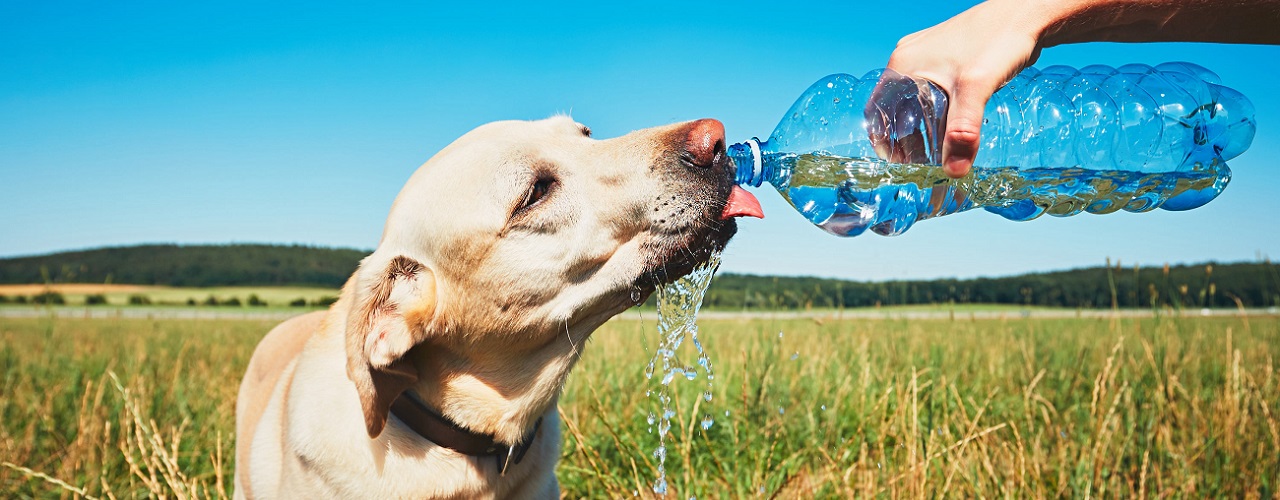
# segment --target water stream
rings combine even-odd
[[[655,375],[659,374],[657,390],[646,389],[646,396],[652,399],[656,396],[659,412],[649,412],[647,419],[652,433],[655,426],[659,437],[659,444],[652,454],[658,461],[658,476],[652,486],[654,493],[665,495],[668,489],[665,471],[665,462],[669,454],[666,437],[671,428],[671,420],[676,414],[672,404],[671,383],[680,379],[691,381],[697,379],[700,373],[705,375],[706,387],[701,396],[704,402],[710,402],[713,397],[714,370],[713,365],[698,336],[696,317],[707,289],[721,261],[721,255],[717,252],[705,263],[697,267],[688,275],[658,290],[657,295],[659,345],[643,373],[651,386]],[[697,355],[696,365],[683,363],[678,354],[679,348],[688,338],[695,347]],[[702,429],[708,429],[715,423],[710,413],[706,413],[700,423]]]

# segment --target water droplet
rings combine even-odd
[[[633,289],[631,292],[631,297],[630,297],[632,302],[638,304],[640,301],[640,290],[638,289]]]
[[[828,82],[827,84],[827,88],[834,88],[834,83],[832,82]]]
[[[825,404],[820,406],[822,411],[826,411],[827,407]]]
[[[651,412],[650,412],[647,417],[647,422],[649,425],[653,425],[656,419],[655,420],[655,415]]]
[[[653,457],[657,458],[664,461],[666,457],[666,450],[665,446],[660,445],[653,453]]]
[[[725,410],[724,414],[726,417],[730,416],[730,412],[729,410]]]
[[[783,331],[779,331],[778,334],[778,338],[780,339],[784,337],[784,333]]]
[[[783,407],[779,407],[778,412],[781,415],[785,414],[785,408]]]
[[[661,495],[666,495],[668,488],[667,483],[664,477],[659,477],[655,482],[652,489],[654,493]]]
[[[798,359],[799,355],[798,351],[797,351],[790,356],[790,360],[794,361]]]
[[[710,414],[704,416],[701,422],[701,426],[703,430],[707,430],[713,426],[714,421]]]
[[[713,397],[713,395],[711,391],[704,391],[703,396],[704,401],[708,402],[712,401]]]
[[[654,373],[655,366],[652,361],[645,367],[644,374],[646,379],[651,379]]]

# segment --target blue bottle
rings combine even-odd
[[[980,207],[1014,221],[1030,220],[1044,214],[1067,217],[1085,211],[1099,215],[1116,211],[1189,210],[1211,201],[1226,187],[1232,173],[1225,163],[1249,147],[1255,132],[1252,104],[1240,93],[1220,85],[1218,75],[1191,63],[1168,63],[1153,67],[1133,63],[1116,69],[1108,66],[1027,68],[994,94],[987,105],[973,172],[962,179],[948,179],[939,166],[948,96],[931,82],[898,75],[890,70],[875,70],[859,78],[842,73],[817,81],[792,106],[767,140],[752,139],[729,147],[740,184],[756,186],[769,182],[810,221],[832,234],[852,237],[869,230],[882,235],[900,235],[917,221]]]

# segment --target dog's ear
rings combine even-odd
[[[356,278],[352,304],[347,314],[346,335],[347,372],[358,392],[368,434],[371,438],[379,436],[385,425],[391,405],[398,396],[419,379],[416,370],[403,356],[421,341],[435,314],[436,301],[435,278],[431,270],[419,262],[404,256],[396,256],[383,266],[376,257],[372,256],[363,262]]]

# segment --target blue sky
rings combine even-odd
[[[826,73],[860,73],[884,65],[898,38],[948,18],[970,5],[964,2],[919,0],[895,12],[863,2],[762,3],[650,2],[629,6],[606,2],[533,5],[473,2],[457,7],[309,2],[293,4],[170,2],[4,2],[0,10],[0,132],[0,257],[146,242],[206,243],[263,242],[373,248],[392,200],[413,169],[446,144],[478,124],[501,119],[536,119],[567,111],[605,138],[642,128],[708,116],[724,121],[731,142],[768,134],[799,92]],[[1045,50],[1038,65],[1189,61],[1211,68],[1256,105],[1259,129],[1251,150],[1231,163],[1235,179],[1219,199],[1195,211],[1050,218],[1017,224],[979,210],[927,221],[898,237],[835,238],[806,223],[774,192],[758,190],[768,218],[745,221],[726,255],[724,270],[765,274],[832,276],[864,280],[989,276],[1097,265],[1109,257],[1126,265],[1250,260],[1280,256],[1280,199],[1272,190],[1280,184],[1280,127],[1280,47],[1206,44],[1085,44]]]

